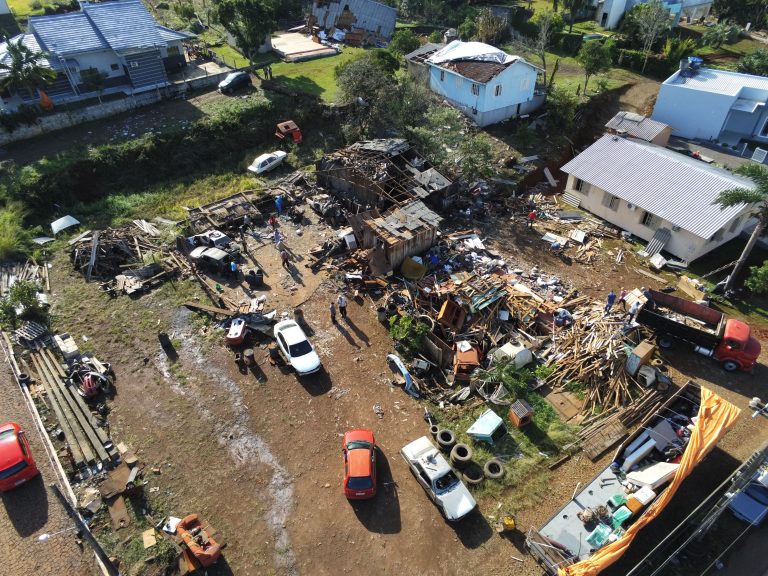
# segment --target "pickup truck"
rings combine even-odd
[[[710,357],[719,362],[725,370],[731,372],[740,370],[748,372],[752,370],[761,352],[761,343],[752,336],[750,326],[745,322],[727,317],[721,312],[703,305],[650,289],[651,299],[643,304],[636,317],[637,322],[656,331],[658,345],[663,348],[669,348],[674,340],[680,340],[694,345],[696,351]]]
[[[408,464],[411,471],[430,497],[441,510],[447,521],[458,521],[467,515],[475,509],[476,503],[469,491],[450,466],[444,457],[430,441],[427,437],[423,436],[401,448],[401,454]]]

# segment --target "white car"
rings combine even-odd
[[[277,166],[285,160],[287,153],[283,151],[276,151],[271,153],[263,154],[257,157],[247,169],[256,174],[260,174],[271,170]]]
[[[299,376],[308,375],[316,372],[320,370],[321,364],[320,359],[301,327],[294,320],[285,320],[277,323],[274,327],[274,335],[282,354]]]
[[[474,510],[476,506],[476,502],[469,491],[443,456],[427,437],[423,436],[403,447],[400,452],[415,476],[430,497],[441,510],[447,521],[458,521]]]

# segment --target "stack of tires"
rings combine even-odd
[[[476,487],[482,484],[485,479],[499,480],[504,477],[505,471],[503,463],[498,458],[493,458],[487,461],[483,467],[473,460],[473,450],[469,445],[456,442],[456,436],[451,430],[432,426],[430,432],[436,438],[439,448],[443,451],[450,454],[450,464],[460,472],[465,483],[470,487]]]

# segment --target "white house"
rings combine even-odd
[[[28,31],[11,39],[14,43],[20,40],[30,49],[46,54],[43,64],[58,72],[56,80],[43,91],[56,103],[77,100],[92,96],[96,91],[92,80],[99,74],[103,76],[103,92],[137,93],[169,85],[168,74],[187,65],[182,42],[195,36],[169,29],[157,24],[140,0],[114,0],[95,4],[81,2],[81,11],[48,16],[30,17],[28,24]],[[0,95],[0,110],[13,110],[21,104],[38,102],[37,94],[11,91]],[[7,45],[4,41],[0,46],[0,61],[8,60]]]
[[[645,3],[649,0],[597,0],[596,5],[596,20],[603,28],[612,29],[619,27],[624,15],[636,5]],[[683,17],[689,22],[697,21],[708,16],[713,4],[713,0],[665,0],[664,4],[670,9],[670,16],[673,20],[673,26],[676,26]]]
[[[531,112],[542,105],[546,97],[544,91],[537,88],[537,77],[541,70],[518,56],[510,55],[492,46],[478,42],[464,42],[456,40],[431,54],[423,62],[429,69],[429,86],[432,91],[440,95],[474,121],[477,125],[482,127]]]
[[[653,254],[662,250],[685,261],[693,261],[740,234],[749,219],[751,207],[745,204],[723,209],[712,203],[722,191],[735,188],[755,188],[752,181],[657,145],[637,139],[607,134],[560,169],[568,175],[565,194],[573,203],[644,240],[649,241],[647,252]]]
[[[704,68],[692,68],[682,64],[680,69],[661,84],[652,118],[670,125],[674,135],[701,140],[715,140],[736,145],[742,138],[768,142],[768,77],[757,76]]]

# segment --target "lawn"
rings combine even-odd
[[[7,0],[7,4],[17,19],[25,20],[30,16],[42,15],[43,11],[42,8],[33,10],[30,5],[31,0]]]
[[[327,102],[333,102],[337,93],[336,80],[334,76],[334,70],[337,65],[355,58],[365,50],[360,48],[344,47],[343,51],[335,56],[295,63],[279,62],[272,66],[274,79],[288,88],[320,97]]]

